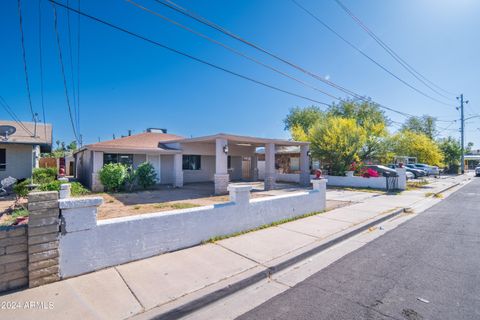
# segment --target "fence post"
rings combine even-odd
[[[235,204],[242,205],[248,204],[250,200],[250,192],[252,188],[253,187],[249,185],[241,186],[229,185],[228,188],[229,193],[230,197],[230,201],[235,202]]]
[[[59,215],[58,192],[52,191],[50,192],[36,192],[28,194],[28,208],[29,212],[28,235],[28,260],[29,282],[29,287],[35,287],[60,280],[59,273],[59,254],[58,247],[59,225]]]

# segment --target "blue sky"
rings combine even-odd
[[[169,132],[187,136],[197,136],[222,132],[269,137],[288,138],[288,133],[283,130],[283,119],[292,106],[311,106],[310,102],[262,87],[190,60],[82,17],[80,39],[80,130],[85,144],[125,134],[130,128],[135,134],[149,127],[168,128]],[[284,58],[356,92],[372,97],[375,101],[415,115],[429,114],[448,121],[458,119],[460,115],[454,106],[446,106],[427,99],[399,82],[352,49],[288,0],[208,0],[198,1],[174,0],[180,5],[203,16]],[[447,90],[464,93],[470,102],[466,109],[466,116],[480,112],[480,93],[478,89],[480,74],[480,43],[478,39],[480,2],[473,0],[367,0],[363,1],[343,0],[347,6],[403,58],[429,79]],[[81,0],[81,10],[218,65],[296,93],[329,103],[332,99],[237,56],[220,47],[174,26],[124,1],[103,1]],[[26,91],[20,41],[17,1],[7,0],[0,3],[0,27],[2,34],[0,93],[23,121],[31,120]],[[46,121],[53,123],[55,139],[70,141],[74,139],[69,120],[53,25],[53,8],[47,0],[42,0],[42,33]],[[435,95],[400,66],[347,16],[333,0],[297,0],[338,32],[395,73],[423,91]],[[329,92],[337,96],[341,93],[255,50],[168,9],[151,0],[135,0],[143,5]],[[23,0],[22,5],[27,59],[34,110],[41,115],[38,30],[38,0]],[[58,7],[59,30],[70,96],[73,100],[66,10]],[[480,146],[480,117],[467,121],[466,140]],[[70,13],[75,82],[77,78],[77,18],[75,13]],[[458,123],[438,122],[445,129],[442,134],[458,137]],[[403,122],[402,116],[387,112],[393,121]],[[9,119],[4,110],[0,108],[0,118]],[[70,4],[76,8],[77,0],[71,0]],[[450,103],[457,104],[453,95]]]

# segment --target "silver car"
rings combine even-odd
[[[477,166],[475,169],[475,176],[478,176],[476,177],[480,176],[480,166]]]
[[[439,175],[440,173],[440,171],[438,167],[436,166],[432,166],[425,164],[417,163],[413,165],[417,168],[419,168],[425,170],[428,174],[429,175]]]

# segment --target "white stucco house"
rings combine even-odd
[[[147,161],[151,163],[157,172],[157,179],[159,184],[170,184],[176,187],[182,187],[184,183],[205,182],[214,182],[216,195],[226,193],[229,181],[258,181],[258,158],[257,149],[264,147],[264,174],[265,188],[270,189],[274,187],[276,179],[275,160],[275,153],[278,148],[289,146],[298,146],[300,150],[299,161],[300,183],[304,185],[309,185],[309,142],[304,142],[233,135],[222,133],[203,137],[187,138],[167,133],[165,129],[157,129],[149,128],[146,132],[129,136],[84,146],[74,153],[76,178],[95,192],[103,189],[98,177],[98,173],[105,163],[118,162],[136,167],[141,163]]]
[[[41,152],[50,152],[52,144],[52,126],[49,124],[44,124],[28,122],[22,122],[22,126],[18,122],[0,120],[0,129],[9,131],[14,133],[8,134],[2,134],[0,137],[0,180],[10,176],[19,179],[30,178],[32,174],[33,168],[37,168]]]

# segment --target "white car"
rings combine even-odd
[[[425,164],[417,163],[415,164],[414,164],[416,168],[422,169],[426,171],[428,175],[438,175],[440,174],[440,170],[439,169],[437,166],[432,166]]]
[[[478,176],[476,177],[480,176],[480,166],[477,166],[475,169],[475,176]]]
[[[412,172],[406,171],[406,178],[407,180],[414,179],[415,177],[415,176]]]

